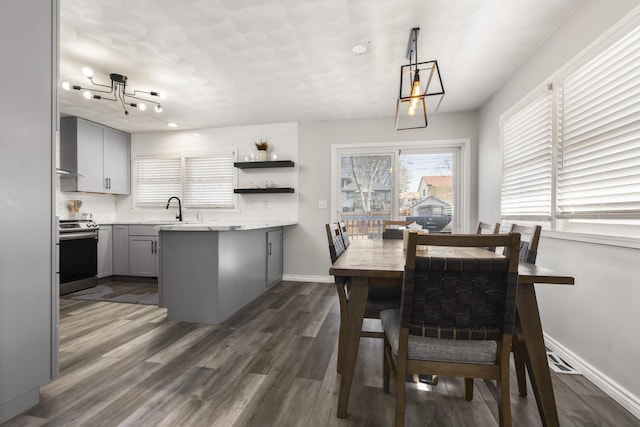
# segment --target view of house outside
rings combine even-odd
[[[433,154],[400,154],[397,171],[393,170],[393,155],[345,155],[341,157],[340,219],[346,222],[350,235],[356,238],[380,238],[382,233],[382,221],[391,219],[412,220],[433,232],[450,232],[452,218],[454,214],[453,153],[437,153]],[[398,174],[398,189],[393,188],[394,173]],[[393,212],[392,200],[396,202],[397,212]]]

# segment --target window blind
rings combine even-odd
[[[549,218],[551,214],[552,184],[552,90],[547,90],[543,95],[538,97],[502,122],[503,164],[501,190],[501,217],[506,218]]]
[[[185,155],[185,177],[184,202],[186,207],[231,208],[235,208],[235,196],[233,190],[234,186],[235,170],[233,165],[234,159],[234,152],[228,152],[203,155]]]
[[[168,157],[146,156],[139,156],[134,159],[135,173],[135,205],[141,207],[148,207],[165,206],[169,197],[174,196],[181,196],[181,156]]]
[[[559,154],[557,196],[557,211],[559,217],[598,217],[603,218],[640,213],[640,72],[640,27],[603,52],[564,80],[562,85],[559,102]]]

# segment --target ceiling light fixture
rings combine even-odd
[[[396,106],[396,130],[423,128],[427,127],[430,119],[435,115],[441,103],[445,93],[438,65],[436,60],[418,63],[417,52],[417,40],[421,28],[411,28],[406,56],[410,64],[401,66],[400,85],[400,91]]]
[[[87,67],[83,67],[82,72],[94,86],[109,89],[109,90],[82,87],[78,85],[72,85],[68,82],[63,82],[61,87],[65,90],[74,90],[83,91],[83,96],[87,99],[93,99],[115,101],[120,101],[123,107],[125,116],[129,114],[127,107],[138,108],[141,112],[147,108],[145,102],[155,105],[154,110],[159,113],[163,111],[160,103],[153,100],[140,97],[142,94],[153,97],[164,98],[161,94],[155,91],[146,91],[134,90],[131,94],[126,91],[128,77],[114,72],[109,75],[111,81],[110,85],[96,83],[93,79],[93,71]]]

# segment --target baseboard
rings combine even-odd
[[[334,283],[334,280],[333,276],[319,276],[299,275],[283,274],[282,280],[285,281],[311,282],[328,283]]]
[[[582,375],[590,381],[615,401],[629,411],[636,418],[640,419],[640,398],[634,395],[607,376],[591,365],[567,348],[562,345],[551,337],[545,334],[545,343],[551,350],[555,351],[571,365],[583,374]]]
[[[19,396],[18,396],[7,402],[0,404],[0,424],[20,414],[39,403],[39,387],[37,387]]]

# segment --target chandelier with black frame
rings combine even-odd
[[[147,110],[145,102],[154,105],[154,110],[158,113],[162,112],[162,105],[157,101],[140,97],[142,94],[160,99],[164,98],[161,94],[156,91],[147,91],[135,90],[131,93],[127,93],[127,76],[121,74],[113,73],[109,75],[111,81],[111,85],[96,83],[93,79],[93,72],[89,67],[84,67],[82,71],[92,84],[100,88],[105,88],[109,90],[82,87],[78,85],[72,85],[68,82],[63,82],[61,87],[65,90],[74,90],[83,91],[83,95],[85,99],[91,99],[115,101],[120,101],[124,110],[124,115],[129,115],[128,107],[136,108],[141,111]]]
[[[441,103],[445,93],[437,61],[433,60],[424,62],[418,62],[417,44],[420,28],[411,28],[406,54],[409,64],[401,66],[400,83],[400,91],[396,106],[396,130],[414,129],[427,127],[431,118],[435,115]]]

